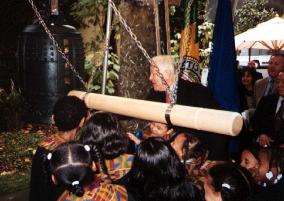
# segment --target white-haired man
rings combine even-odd
[[[209,89],[198,83],[191,82],[183,79],[179,79],[175,69],[175,65],[174,60],[171,56],[167,55],[160,55],[152,58],[156,66],[150,66],[150,75],[149,80],[151,81],[153,88],[150,92],[148,99],[153,101],[164,102],[174,102],[181,105],[207,108],[216,109],[220,109],[217,103],[214,99],[209,90]],[[176,128],[179,131],[183,131],[194,134],[206,145],[209,150],[209,160],[226,160],[228,155],[227,151],[228,151],[227,147],[228,143],[227,137],[225,136],[203,131],[199,131],[194,129]],[[166,86],[164,82],[163,82],[158,72],[163,76],[164,80],[167,84]],[[170,89],[170,94],[167,90],[167,85],[168,85]]]

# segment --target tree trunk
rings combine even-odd
[[[119,74],[119,80],[116,86],[116,94],[119,96],[132,98],[139,99],[145,99],[151,87],[151,83],[148,79],[149,75],[150,64],[140,50],[135,42],[130,36],[128,32],[125,29],[121,23],[121,29],[120,36],[121,34],[120,51],[120,64],[121,66]],[[136,35],[138,39],[151,57],[156,56],[155,21],[153,5],[141,7],[135,5],[126,0],[121,2],[119,9],[123,17],[132,30]],[[133,119],[131,120],[121,121],[122,124],[125,130],[132,132],[140,130],[145,126],[146,122],[138,119]]]
[[[141,99],[145,99],[151,87],[150,81],[148,81],[149,73],[149,67],[150,65],[148,61],[142,53],[135,42],[130,36],[121,23],[121,44],[120,48],[121,52],[121,57],[120,59],[121,63],[120,76],[119,81],[117,85],[117,91],[118,96],[128,97],[132,98]],[[121,13],[124,18],[131,29],[136,35],[138,39],[151,57],[156,55],[156,48],[154,16],[153,7],[152,5],[141,7],[136,6],[128,1],[122,1],[119,7]]]

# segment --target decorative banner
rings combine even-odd
[[[199,54],[198,31],[198,27],[197,23],[198,15],[198,0],[185,0],[184,3],[184,29],[183,29],[181,34],[180,53],[181,62],[180,71],[180,77],[185,80],[188,80],[192,82],[201,82],[201,70],[199,66]]]

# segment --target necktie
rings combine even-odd
[[[276,112],[275,121],[275,125],[274,123],[275,127],[275,131],[277,132],[280,131],[280,130],[283,125],[284,119],[283,120],[284,108],[284,100],[282,100],[281,103],[281,105],[277,113]]]
[[[166,103],[170,103],[171,102],[170,97],[170,96],[167,92],[166,95]]]
[[[275,80],[273,79],[272,78],[269,82],[268,87],[269,87],[267,91],[266,95],[271,95],[275,93]]]

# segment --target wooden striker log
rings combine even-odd
[[[242,117],[239,113],[226,111],[203,108],[185,106],[181,105],[174,105],[171,111],[170,116],[171,123],[174,125],[184,127],[207,131],[216,133],[221,134],[234,136],[238,135],[241,130],[243,123]],[[80,91],[71,91],[68,95],[76,96],[81,99],[84,99],[86,104],[88,108],[92,108],[98,110],[114,113],[127,116],[156,122],[167,123],[165,119],[165,113],[169,105],[170,104],[133,99],[128,98],[104,95],[92,93],[88,93]]]

